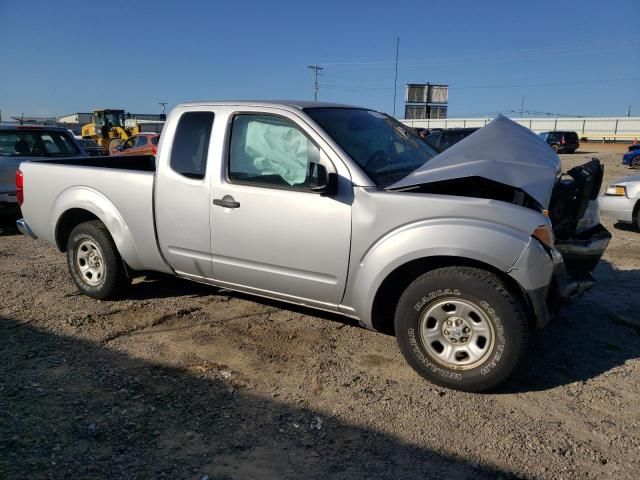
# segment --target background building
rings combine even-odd
[[[447,118],[448,98],[448,85],[424,83],[426,84],[407,84],[405,91],[405,119],[442,119]]]

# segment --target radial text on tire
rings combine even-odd
[[[395,329],[398,345],[407,362],[423,377],[436,384],[458,390],[474,392],[490,390],[502,383],[514,372],[525,353],[528,339],[528,323],[521,300],[511,292],[497,275],[479,268],[461,266],[440,268],[423,274],[410,284],[399,299],[395,314]]]

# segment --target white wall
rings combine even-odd
[[[632,140],[636,138],[640,140],[640,117],[586,117],[582,118],[511,118],[516,122],[536,132],[559,130],[568,130],[577,132],[580,138],[584,137],[595,140],[609,139]],[[404,124],[417,128],[448,128],[481,127],[492,120],[492,118],[450,118],[446,119],[401,120]]]

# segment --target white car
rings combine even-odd
[[[624,222],[632,223],[636,230],[640,230],[640,174],[636,174],[619,179],[615,181],[607,187],[604,193],[599,199],[600,212],[604,215],[612,217],[619,221]]]

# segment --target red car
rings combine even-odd
[[[141,133],[132,136],[124,142],[112,149],[110,153],[112,155],[156,155],[157,147],[160,135],[156,133]]]

